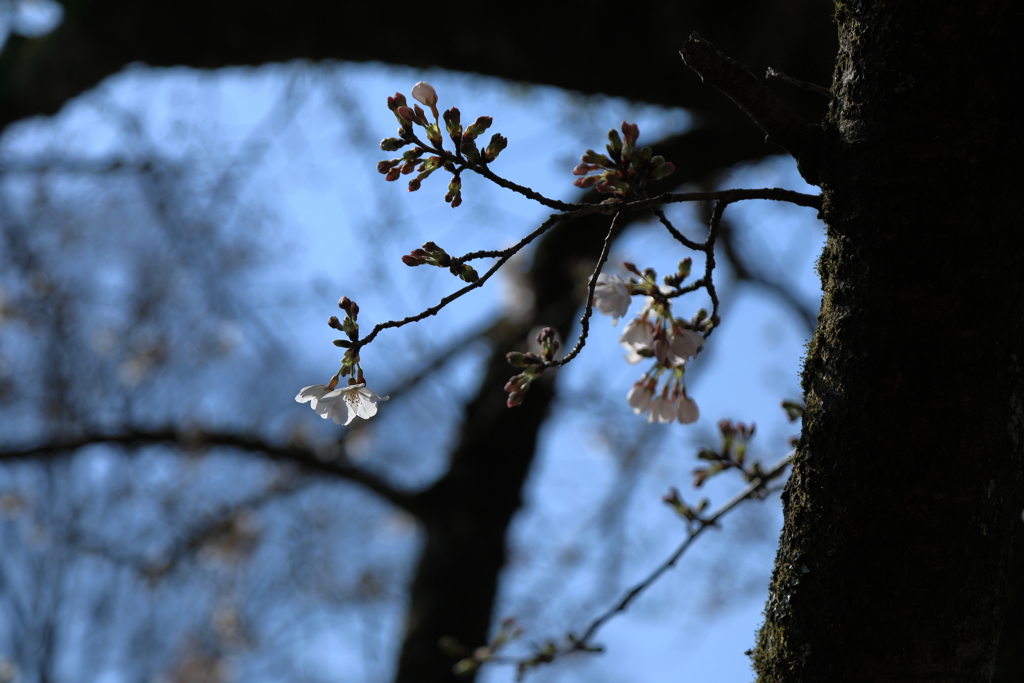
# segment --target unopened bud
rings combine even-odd
[[[545,327],[537,334],[536,338],[537,344],[542,344],[546,341],[551,341],[555,340],[557,334],[554,328],[550,327]]]
[[[417,121],[416,113],[412,109],[407,106],[398,107],[396,112],[404,121],[413,122]]]
[[[581,161],[584,163],[597,165],[603,167],[608,167],[612,166],[611,162],[605,155],[597,153],[593,150],[588,149],[581,157]]]
[[[479,159],[480,153],[472,137],[464,134],[460,143],[460,150],[465,157],[471,162],[475,162]]]
[[[358,316],[359,308],[357,304],[346,296],[344,296],[339,299],[338,304],[339,308],[346,312],[347,315],[354,319]]]
[[[481,135],[491,125],[493,120],[492,117],[486,116],[480,116],[467,128],[464,134],[465,137],[475,137]]]
[[[339,331],[343,331],[342,325],[339,320],[336,316],[330,316],[329,321],[328,319],[328,324],[331,328]]]
[[[479,280],[478,274],[473,267],[466,264],[457,264],[451,266],[451,269],[459,278],[468,283],[473,283]]]
[[[682,502],[679,496],[679,492],[675,487],[671,487],[667,493],[661,497],[662,501],[670,505],[676,506]]]
[[[621,127],[623,133],[625,144],[630,146],[634,146],[639,136],[638,124],[630,124],[624,121],[623,120]]]
[[[491,139],[484,153],[485,161],[492,161],[497,158],[501,151],[506,148],[508,143],[507,138],[499,134],[494,134]]]
[[[675,171],[675,165],[671,162],[665,162],[653,168],[651,172],[651,178],[657,180],[666,177]]]
[[[443,119],[446,125],[446,129],[450,135],[451,134],[461,133],[460,113],[458,109],[453,107],[443,113]]]
[[[380,142],[380,147],[382,151],[391,152],[396,151],[407,144],[408,142],[398,138],[386,138]],[[378,169],[379,171],[379,164]]]
[[[435,106],[438,99],[436,91],[433,86],[425,82],[421,81],[414,85],[411,91],[412,97],[424,105],[430,107]]]
[[[603,181],[605,177],[602,175],[596,175],[592,176],[587,176],[578,178],[572,184],[583,189],[589,188]]]
[[[394,112],[397,112],[398,107],[406,106],[406,100],[404,95],[400,93],[396,93],[393,97],[388,97],[387,100],[388,108]]]

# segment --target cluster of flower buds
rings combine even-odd
[[[707,508],[709,501],[705,498],[700,499],[696,505],[691,506],[685,503],[680,496],[678,491],[675,487],[671,487],[668,493],[662,496],[662,501],[674,509],[676,513],[691,523],[700,521],[700,514]]]
[[[545,363],[553,360],[560,347],[556,331],[550,327],[546,327],[535,337],[540,349],[540,353],[528,352],[510,352],[506,354],[507,361],[515,367],[524,368],[523,372],[512,377],[507,383],[503,389],[510,393],[506,404],[510,408],[521,404],[532,383],[544,373]]]
[[[627,396],[627,402],[637,415],[647,412],[649,421],[668,422],[676,420],[685,425],[699,420],[699,411],[695,402],[687,396],[683,379],[686,362],[698,354],[705,341],[705,336],[717,323],[702,309],[690,321],[674,318],[671,311],[673,298],[682,292],[681,283],[690,275],[692,260],[686,257],[677,266],[676,272],[664,278],[664,285],[658,285],[656,272],[649,268],[640,271],[633,263],[623,263],[624,267],[635,276],[626,281],[617,275],[600,274],[594,288],[592,303],[599,312],[613,317],[613,323],[626,314],[633,295],[646,295],[645,303],[638,316],[627,323],[620,337],[620,343],[628,351],[627,362],[634,364],[644,359],[654,359],[654,366],[633,385]],[[663,374],[668,377],[659,394],[658,388]]]
[[[409,145],[415,145],[400,157],[378,162],[377,169],[390,182],[415,171],[419,174],[408,182],[408,191],[416,191],[430,174],[442,167],[453,175],[444,199],[454,208],[462,203],[460,172],[468,165],[485,165],[495,160],[508,143],[507,139],[499,134],[494,134],[484,149],[480,151],[476,141],[492,124],[492,117],[481,116],[463,129],[460,111],[454,107],[438,115],[436,90],[429,84],[420,81],[411,89],[412,97],[430,109],[433,121],[417,103],[409,107],[403,94],[397,93],[386,101],[399,123],[398,137],[384,139],[380,144],[382,151],[395,152]],[[440,126],[440,118],[444,121],[445,130],[454,145],[454,153],[444,149],[444,140]],[[414,126],[423,128],[427,143],[417,139]],[[429,151],[434,154],[423,158]]]
[[[691,424],[699,420],[699,410],[697,404],[687,396],[683,379],[683,370],[680,366],[668,374],[668,378],[659,394],[657,390],[660,378],[656,375],[652,376],[645,374],[635,383],[627,394],[627,403],[638,416],[648,411],[648,422],[666,423],[678,420],[682,424]]]
[[[338,306],[346,314],[343,321],[332,315],[327,321],[330,328],[344,332],[348,339],[333,340],[334,345],[346,349],[341,362],[341,367],[326,385],[314,385],[303,388],[295,398],[298,403],[309,403],[311,408],[324,419],[331,418],[335,423],[349,425],[356,417],[368,419],[377,413],[377,402],[388,400],[389,396],[380,396],[366,386],[364,376],[354,344],[359,338],[357,319],[359,308],[355,302],[343,296],[338,302]],[[340,377],[349,376],[346,386],[338,388]]]
[[[342,359],[342,366],[339,376],[353,375],[357,382],[363,382],[363,377],[358,355],[352,353],[353,342],[359,341],[359,327],[357,321],[359,309],[357,303],[344,296],[338,300],[338,307],[346,314],[344,320],[340,320],[335,316],[331,316],[328,321],[328,325],[333,329],[344,332],[349,339],[338,339],[333,341],[333,345],[347,349]]]
[[[409,254],[402,256],[402,261],[408,266],[413,267],[421,265],[430,265],[448,269],[452,274],[469,283],[476,282],[480,277],[473,267],[449,256],[446,252],[432,241],[428,241],[420,248],[412,250]]]
[[[721,436],[721,445],[718,451],[707,448],[701,449],[697,457],[709,463],[707,467],[698,468],[693,471],[695,487],[700,487],[708,477],[733,468],[742,472],[747,482],[764,475],[758,462],[746,466],[746,456],[747,444],[754,434],[756,426],[752,423],[748,426],[741,422],[735,423],[723,418],[718,425]]]
[[[599,192],[609,194],[624,199],[644,197],[648,182],[666,177],[676,169],[661,156],[654,156],[650,147],[636,148],[639,130],[637,125],[623,121],[621,125],[622,136],[614,129],[609,130],[608,136],[609,142],[606,146],[607,156],[589,149],[581,156],[581,162],[572,171],[574,175],[581,176],[573,184],[581,188],[593,187]]]

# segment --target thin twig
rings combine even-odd
[[[668,219],[660,208],[654,208],[653,212],[672,237],[688,248],[699,251],[701,247],[698,243],[691,240],[678,231]]]
[[[572,214],[552,214],[537,228],[513,246],[501,251],[499,260],[476,281],[441,299],[438,304],[416,314],[400,320],[393,320],[377,324],[367,336],[353,344],[356,354],[358,349],[368,344],[384,329],[397,328],[423,319],[436,314],[447,305],[471,291],[480,287],[513,256],[560,221],[572,216]],[[463,262],[469,258],[461,257],[453,261]]]
[[[709,517],[700,519],[699,525],[692,529],[686,538],[670,557],[649,574],[646,578],[627,592],[620,601],[592,621],[580,639],[574,639],[573,644],[562,654],[587,648],[589,639],[610,619],[618,613],[622,612],[643,592],[654,583],[657,579],[677,562],[700,534],[706,529],[716,524],[719,519],[779,475],[790,462],[795,453],[791,452],[772,465],[763,475],[752,480],[747,485],[714,511]]]
[[[708,337],[713,332],[718,323],[718,314],[720,303],[713,280],[713,273],[715,266],[715,247],[723,214],[728,202],[724,200],[718,200],[714,206],[710,222],[709,235],[702,249],[705,254],[705,286],[712,303],[711,319],[713,324],[707,335]]]
[[[668,193],[652,198],[625,203],[580,205],[558,204],[572,209],[560,214],[552,214],[535,230],[511,247],[503,250],[484,250],[468,253],[452,260],[458,263],[463,263],[480,258],[498,258],[499,260],[476,281],[441,299],[437,304],[411,316],[398,320],[392,320],[376,324],[367,336],[354,343],[352,348],[356,350],[368,344],[383,330],[401,327],[437,314],[444,307],[473,290],[479,288],[514,255],[560,222],[593,215],[612,214],[618,216],[651,209],[664,204],[698,201],[719,200],[729,203],[747,200],[768,200],[783,201],[801,206],[821,209],[821,197],[777,188],[737,189],[710,192]],[[713,302],[718,301],[712,282],[709,291]],[[552,365],[562,365],[576,355],[572,354]],[[708,241],[701,245],[694,243],[696,250],[706,251]],[[589,294],[592,300],[594,282],[592,281]],[[711,282],[707,275],[704,281]]]
[[[597,282],[602,269],[608,258],[613,240],[620,228],[619,219],[621,215],[617,213],[613,218],[605,238],[600,256],[589,283],[587,301],[583,315],[580,320],[581,330],[576,343],[572,350],[561,359],[545,362],[544,367],[558,367],[566,364],[578,355],[584,346],[589,332],[589,324],[593,311],[593,300]]]
[[[464,167],[507,189],[511,190],[550,208],[561,211],[571,211],[586,205],[567,203],[550,199],[531,189],[500,177],[484,165],[465,162]]]

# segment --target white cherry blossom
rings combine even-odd
[[[645,358],[650,356],[654,344],[655,332],[653,325],[645,319],[635,318],[627,323],[620,338],[620,344],[629,352],[625,360],[632,365]],[[642,355],[640,351],[647,351],[647,356]]]
[[[705,339],[700,333],[687,329],[679,329],[670,338],[666,360],[669,365],[677,367],[683,365],[690,358],[694,357],[700,348],[704,345]]]
[[[389,400],[387,396],[379,396],[363,384],[357,384],[337,388],[330,392],[324,385],[314,385],[303,389],[296,397],[297,402],[310,402],[313,410],[324,419],[331,418],[336,424],[341,424],[344,416],[344,424],[348,425],[357,417],[368,419],[378,412],[377,402]]]
[[[310,402],[312,409],[326,419],[327,405],[332,399],[324,401],[324,397],[330,394],[338,393],[321,384],[317,384],[303,388],[295,398],[296,402],[303,403]]]
[[[624,316],[630,304],[631,298],[627,284],[617,275],[611,276],[606,273],[600,273],[594,290],[593,305],[603,314],[613,317],[612,325],[617,325],[618,319]]]

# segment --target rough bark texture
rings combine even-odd
[[[794,471],[784,493],[785,523],[754,663],[761,681],[958,682],[990,680],[1002,616],[1013,526],[1020,523],[1019,495],[1024,447],[1023,234],[1019,228],[1017,177],[1022,142],[1011,99],[1018,88],[1005,80],[1020,61],[1020,3],[1005,0],[970,4],[919,1],[839,3],[840,52],[833,86],[839,99],[826,128],[835,142],[820,166],[829,239],[819,262],[824,291],[818,330],[809,346],[803,378],[807,410]]]

